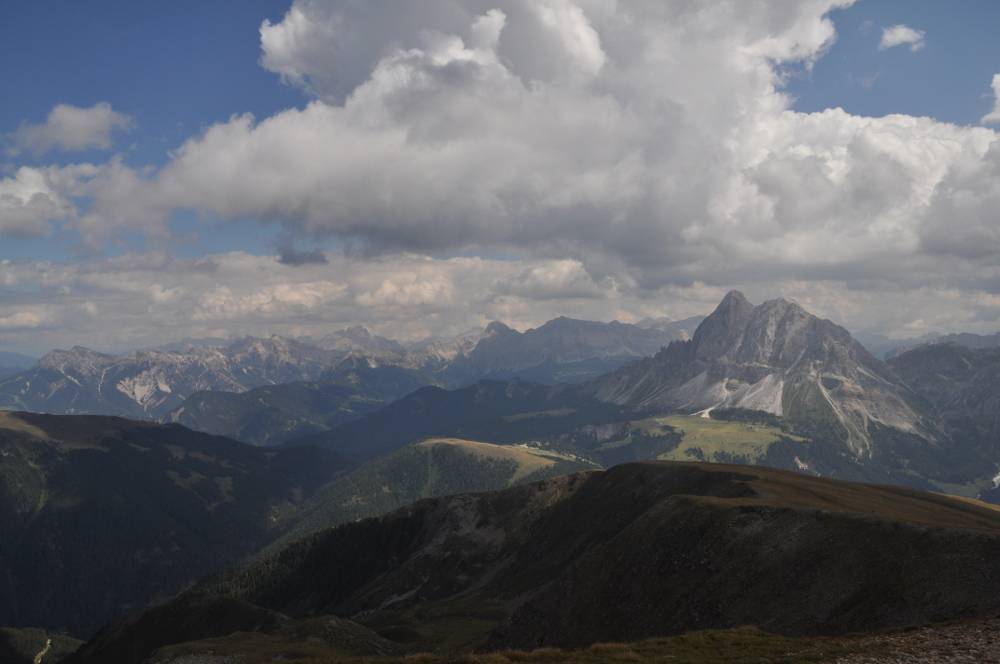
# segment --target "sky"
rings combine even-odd
[[[994,34],[1000,11],[996,1],[852,0],[319,0],[115,1],[31,0],[6,7],[0,33],[0,344],[0,349],[34,355],[78,345],[114,353],[191,338],[276,335],[317,338],[354,324],[403,341],[462,332],[496,319],[522,330],[558,316],[631,323],[648,316],[678,319],[710,312],[728,290],[740,289],[754,302],[785,296],[851,330],[906,337],[963,331],[991,333],[1000,329],[1000,53]]]

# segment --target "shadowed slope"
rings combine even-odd
[[[834,634],[1000,611],[1000,511],[983,504],[902,487],[848,483],[768,468],[650,461],[549,480],[495,492],[425,500],[386,515],[314,533],[243,570],[226,572],[203,584],[213,592],[238,597],[294,616],[326,613],[361,617],[360,622],[386,635],[410,634],[417,648],[448,642],[448,615],[493,615],[463,638],[467,647],[532,649],[541,646],[576,647],[600,641],[627,641],[693,630],[753,624],[785,635]],[[499,625],[505,611],[513,611],[510,621]]]

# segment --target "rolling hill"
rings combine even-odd
[[[500,489],[521,483],[596,468],[596,463],[572,455],[525,447],[505,446],[451,438],[433,438],[413,444],[369,462],[321,487],[313,497],[296,506],[293,518],[295,525],[264,551],[270,551],[312,531],[386,513],[423,498]]]
[[[527,650],[539,647],[580,648],[599,642],[627,642],[705,629],[751,625],[784,636],[833,635],[932,621],[970,618],[1000,611],[1000,509],[974,501],[897,486],[850,483],[770,468],[697,463],[645,462],[559,477],[491,492],[425,499],[378,518],[364,519],[310,534],[244,568],[221,572],[199,583],[199,590],[244,601],[295,618],[326,615],[349,616],[379,635],[418,651]]]

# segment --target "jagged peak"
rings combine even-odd
[[[754,315],[755,308],[740,291],[732,290],[723,299],[717,307],[698,327],[693,337],[695,358],[705,361],[713,361],[730,354],[738,347],[747,326]]]
[[[717,307],[716,311],[727,309],[737,306],[742,306],[746,305],[753,306],[747,299],[742,292],[734,289],[728,292]]]

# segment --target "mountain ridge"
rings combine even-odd
[[[763,411],[795,420],[817,415],[845,429],[848,444],[859,453],[870,446],[869,423],[874,422],[919,435],[933,442],[940,435],[939,426],[922,402],[887,366],[873,356],[842,327],[808,313],[788,297],[771,300],[755,307],[738,291],[731,291],[712,314],[703,321],[690,341],[674,342],[655,356],[628,363],[619,370],[589,382],[585,390],[599,400],[642,410],[663,409],[706,411],[716,408],[742,408]]]
[[[677,322],[670,332],[617,323],[600,323],[560,318],[523,334],[496,322],[484,332],[408,350],[396,341],[373,335],[363,328],[348,328],[311,345],[274,335],[268,338],[243,337],[223,346],[188,345],[181,351],[154,350],[134,351],[123,357],[100,353],[79,346],[67,351],[55,350],[45,355],[35,365],[0,382],[0,408],[59,414],[101,414],[156,420],[181,407],[185,399],[202,390],[243,393],[255,388],[297,381],[333,382],[358,369],[377,370],[385,366],[408,371],[424,384],[440,384],[455,387],[470,384],[485,376],[508,377],[526,370],[533,379],[551,383],[563,381],[579,382],[619,366],[626,361],[658,350],[665,342],[685,335],[685,321]]]

